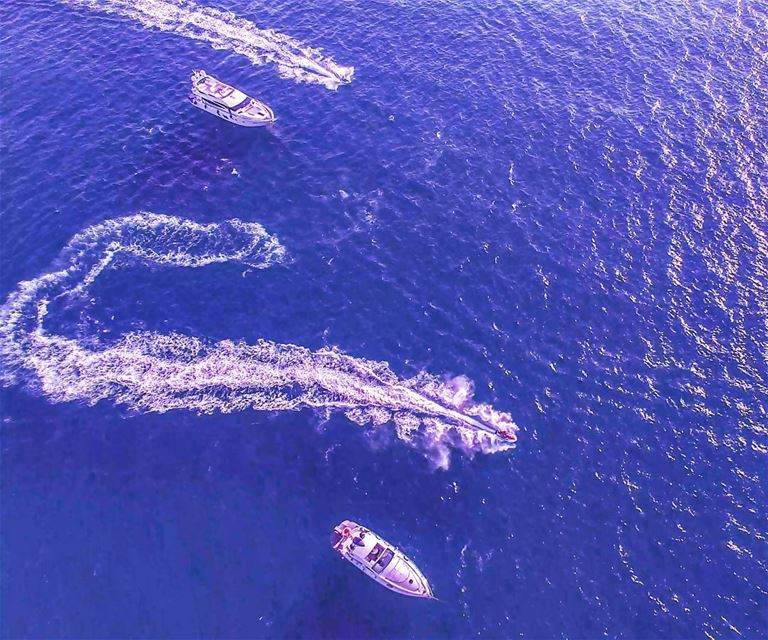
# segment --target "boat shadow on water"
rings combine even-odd
[[[184,103],[176,120],[169,122],[146,122],[141,124],[142,137],[139,161],[134,164],[134,172],[115,185],[126,194],[127,201],[135,202],[139,209],[151,207],[159,192],[163,196],[163,189],[171,187],[175,190],[174,201],[184,194],[191,197],[218,185],[225,179],[231,180],[258,175],[262,178],[274,173],[279,165],[278,159],[286,154],[286,146],[279,136],[278,125],[265,127],[243,128],[223,121]]]
[[[412,626],[414,615],[421,612],[429,617],[429,609],[437,604],[432,601],[403,597],[390,592],[385,588],[362,575],[328,548],[328,553],[311,567],[305,588],[285,610],[283,624],[276,620],[274,632],[281,637],[316,639],[322,638],[385,637],[403,637],[417,631]]]

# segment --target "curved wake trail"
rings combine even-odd
[[[341,84],[350,83],[355,69],[339,65],[316,49],[308,46],[293,38],[270,29],[262,29],[231,12],[199,5],[190,0],[65,0],[68,4],[85,7],[95,11],[123,16],[134,20],[147,27],[173,33],[210,44],[213,48],[229,50],[246,57],[255,65],[274,63],[281,76],[295,81],[317,83],[335,91]]]
[[[22,384],[56,402],[77,401],[93,404],[104,399],[136,411],[164,412],[179,408],[206,413],[248,410],[280,411],[307,408],[342,411],[358,425],[394,423],[398,437],[426,451],[437,465],[447,466],[451,446],[469,453],[499,451],[515,446],[486,431],[501,427],[513,433],[517,430],[509,415],[471,401],[471,384],[462,377],[445,383],[425,373],[410,379],[400,379],[385,363],[352,357],[334,349],[310,350],[300,346],[260,340],[255,344],[229,341],[209,342],[179,333],[131,332],[112,344],[102,344],[96,336],[73,338],[46,332],[45,321],[51,302],[59,298],[78,300],[105,269],[129,265],[201,267],[216,263],[233,262],[264,269],[285,259],[285,249],[259,225],[236,220],[206,225],[164,215],[142,213],[97,224],[74,236],[57,259],[58,269],[19,284],[0,310],[0,380],[5,386]]]

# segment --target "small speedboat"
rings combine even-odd
[[[240,126],[251,127],[267,125],[277,121],[273,112],[265,103],[248,96],[237,89],[221,82],[204,71],[198,70],[193,73],[191,77],[192,85],[189,100],[194,106]]]
[[[398,593],[409,596],[421,598],[434,599],[432,590],[427,580],[413,562],[398,549],[368,529],[350,520],[345,520],[334,528],[331,537],[331,545],[341,556],[377,582]]]

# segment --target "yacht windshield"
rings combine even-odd
[[[238,111],[242,109],[248,105],[251,99],[247,97],[245,99],[232,108],[232,110]]]
[[[393,551],[387,549],[381,556],[374,566],[374,571],[377,573],[381,573],[388,565],[391,561],[394,555]]]
[[[366,558],[366,562],[367,561],[372,563],[378,560],[384,548],[381,544],[376,543],[374,547],[370,552]]]

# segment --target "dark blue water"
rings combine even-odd
[[[156,0],[91,0],[69,3],[2,2],[1,132],[2,456],[1,628],[3,637],[612,638],[764,637],[768,597],[768,492],[768,10],[763,2],[348,2],[216,2],[215,7]],[[333,555],[327,544],[330,529],[343,518],[357,519],[404,549],[427,575],[442,603],[409,600],[388,592]],[[458,433],[441,409],[419,407],[397,395],[428,371],[435,399],[474,383],[474,401],[508,413],[520,428],[517,449]],[[269,130],[237,128],[187,104],[188,74],[201,67],[269,103],[280,120]]]

